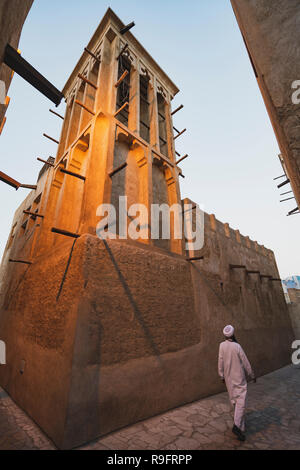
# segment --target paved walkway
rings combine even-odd
[[[253,449],[300,449],[300,367],[290,366],[258,379],[257,384],[249,384],[249,399],[246,419],[247,423],[247,439],[245,443],[240,443],[231,432],[232,424],[232,415],[228,401],[227,393],[219,394],[179,408],[131,426],[90,443],[79,448],[85,450],[95,449],[104,450],[140,450],[145,449],[160,450]],[[54,449],[56,448],[27,415],[20,410],[2,389],[0,389],[0,450],[9,449]]]

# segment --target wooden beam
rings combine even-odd
[[[185,156],[179,159],[176,163],[176,165],[177,165],[187,158],[188,158],[189,155],[187,153]]]
[[[110,172],[109,175],[110,178],[120,171],[124,169],[126,166],[127,168],[127,162],[124,163],[115,169]]]
[[[287,179],[287,180],[277,186],[279,189],[289,183],[290,183],[290,179]]]
[[[128,44],[127,42],[120,52],[117,58],[116,59],[116,60],[120,60],[119,59],[126,50],[128,48]]]
[[[204,256],[200,256],[202,257],[196,257],[186,258],[186,261],[192,261],[203,260],[204,258]]]
[[[53,114],[57,116],[63,120],[64,120],[64,117],[59,114],[56,112],[50,109],[48,110]]]
[[[36,217],[44,218],[44,215],[43,215],[29,211],[25,210],[24,209],[23,213],[29,215]]]
[[[182,109],[184,108],[184,105],[180,105],[179,107],[174,110],[171,114],[173,116],[174,115]]]
[[[282,282],[283,281],[279,278],[271,278],[270,281],[277,281],[280,282],[278,281]]]
[[[251,270],[253,271],[249,270],[247,270],[246,273],[249,274],[260,274],[260,271]]]
[[[95,89],[97,90],[98,88],[98,86],[96,85],[81,74],[79,73],[78,72],[78,77],[86,83],[91,86]]]
[[[53,227],[51,230],[51,232],[65,236],[73,238],[78,238],[82,235],[79,234],[77,234],[64,230],[63,230],[56,228]]]
[[[128,70],[125,70],[121,77],[119,79],[115,84],[115,86],[117,89],[122,82],[127,76],[129,74]]]
[[[118,109],[114,115],[115,118],[122,110],[126,108],[129,104],[127,101],[122,107]]]
[[[37,185],[31,185],[21,184],[20,187],[23,188],[28,189],[35,190],[37,189]]]
[[[37,160],[43,163],[52,167],[56,166],[52,163],[42,159],[38,157]]]
[[[87,48],[86,47],[84,48],[85,52],[86,52],[91,56],[97,61],[100,63],[101,61],[96,55]]]
[[[60,142],[55,139],[51,137],[44,133],[43,136],[56,143],[59,144],[59,143]]]
[[[95,112],[93,111],[85,105],[77,100],[75,100],[75,103],[80,106],[88,112],[93,115],[95,115]]]
[[[236,265],[230,264],[229,267],[230,265],[230,269],[246,269],[246,266],[244,265]]]
[[[13,187],[17,190],[21,185],[22,184],[13,179],[4,173],[0,171],[0,180],[5,183]]]
[[[273,277],[269,275],[260,275],[260,278],[267,278],[271,279]]]
[[[186,132],[187,129],[183,129],[185,130],[182,130],[179,134],[174,137],[174,141],[175,140],[179,137]]]
[[[81,175],[62,168],[61,167],[60,172],[61,172],[68,175],[78,178],[84,181],[86,180],[86,177],[85,177]]]
[[[26,264],[30,265],[34,263],[28,261],[20,260],[9,259],[9,262],[14,263]]]

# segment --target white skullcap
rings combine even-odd
[[[233,326],[229,325],[228,325],[224,328],[223,332],[224,336],[229,338],[233,336],[234,335],[234,331],[235,331]]]

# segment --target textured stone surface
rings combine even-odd
[[[281,287],[276,283],[272,288],[272,297],[265,283],[245,278],[245,273],[229,272],[229,261],[246,263],[248,267],[262,265],[262,269],[277,275],[274,260],[227,238],[221,230],[211,235],[208,227],[206,249],[211,251],[210,257],[201,264],[191,266],[184,258],[134,242],[110,241],[105,244],[95,236],[86,235],[79,238],[72,249],[72,239],[59,246],[48,256],[39,258],[26,273],[1,315],[1,337],[7,344],[7,365],[0,368],[1,384],[13,398],[44,430],[61,447],[73,447],[125,426],[222,390],[217,374],[217,354],[224,324],[234,323],[238,337],[244,346],[258,376],[289,363],[292,336]],[[241,296],[235,303],[227,296],[235,286]],[[213,243],[218,245],[223,254],[221,261],[213,250]],[[69,268],[60,295],[57,299],[68,260]],[[222,428],[223,424],[216,419],[213,423],[213,429]],[[25,366],[24,374],[19,373],[24,360]],[[223,279],[223,291],[217,284]],[[27,300],[24,305],[22,300],[26,295]]]
[[[300,78],[299,22],[300,18],[300,5],[298,0],[275,0],[271,2],[267,0],[231,0],[240,28],[245,39],[255,67],[258,81],[282,154],[298,205],[300,206],[300,136],[299,132],[300,118],[300,105],[292,103],[292,94],[296,90],[292,88],[292,83]]]
[[[8,92],[12,76],[11,69],[3,63],[5,47],[8,44],[17,49],[23,25],[27,15],[32,5],[33,0],[2,0],[0,4],[0,29],[1,33],[0,38],[0,80],[3,80],[6,86],[6,92]],[[0,106],[0,127],[4,116],[6,109],[1,103]]]
[[[246,431],[247,439],[245,443],[240,443],[231,432],[232,424],[232,412],[229,405],[227,393],[222,393],[179,408],[118,431],[80,447],[81,450],[138,450],[149,449],[154,450],[231,449],[280,449],[300,450],[300,424],[299,420],[300,410],[300,367],[289,366],[259,379],[257,384],[249,384],[249,401],[246,416],[247,427]],[[55,447],[43,433],[13,401],[0,388],[0,450],[33,449],[55,449]]]

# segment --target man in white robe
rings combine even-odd
[[[236,341],[234,335],[234,329],[230,324],[224,328],[223,333],[225,337],[225,341],[220,344],[218,366],[219,374],[222,380],[225,381],[231,403],[234,408],[234,425],[232,430],[239,440],[244,441],[245,439],[245,414],[247,394],[247,378],[254,380],[256,382],[255,376],[247,357],[242,348]]]

